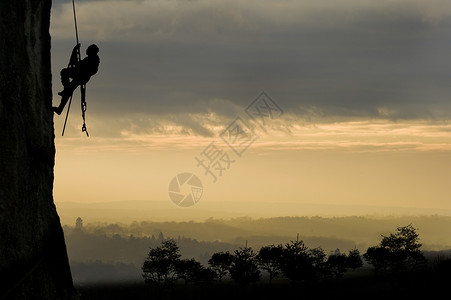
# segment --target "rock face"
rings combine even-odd
[[[0,0],[0,279],[0,299],[63,299],[70,298],[74,292],[63,233],[53,200],[53,173],[55,152],[53,123],[50,54],[50,37],[49,32],[51,0]]]

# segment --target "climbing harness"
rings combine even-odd
[[[89,138],[89,136],[86,125],[85,119],[85,115],[87,108],[86,97],[86,84],[82,84],[81,86],[80,84],[81,100],[81,107],[83,123],[82,128],[82,132],[86,132],[86,134]],[[76,45],[79,45],[79,41],[77,21],[76,14],[75,4],[75,0],[72,0],[73,11],[74,19],[74,23],[76,39]],[[70,98],[67,111],[63,129],[62,134],[63,137],[64,135],[65,129],[68,117],[72,99],[73,95],[71,95]],[[80,47],[77,47],[76,52],[76,62],[82,61],[81,60]],[[73,58],[71,55],[71,58],[69,62],[68,68],[75,67],[75,61],[74,63]]]

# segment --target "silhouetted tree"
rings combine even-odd
[[[196,270],[194,279],[194,283],[199,286],[204,287],[212,283],[216,277],[216,273],[213,269],[201,266],[201,268]]]
[[[327,271],[328,273],[326,262],[325,263],[326,258],[326,254],[324,250],[320,247],[315,247],[317,248],[309,249],[308,252],[308,257],[310,262],[309,269],[309,273],[307,280],[311,281],[315,281],[327,276]]]
[[[355,248],[355,249],[350,250],[348,256],[342,254],[337,250],[332,254],[328,258],[326,264],[328,270],[336,279],[341,278],[344,274],[349,268],[354,269],[361,267],[363,265],[359,250]]]
[[[392,256],[390,250],[380,246],[372,246],[374,247],[369,247],[366,252],[363,256],[366,261],[373,266],[374,269],[373,269],[375,273],[384,273],[389,270],[393,261],[392,260]]]
[[[281,271],[281,264],[283,252],[283,245],[270,245],[268,246],[264,246],[260,249],[258,254],[256,258],[260,268],[268,272],[269,274],[269,283],[271,284],[273,279],[279,275]]]
[[[362,259],[360,253],[358,249],[354,248],[355,249],[350,250],[346,260],[347,267],[348,267],[354,270],[358,268],[362,267],[363,264]]]
[[[184,280],[184,282],[185,288],[189,282],[191,282],[195,281],[196,277],[196,276],[203,267],[202,266],[199,262],[192,258],[193,259],[179,259],[174,262],[174,266],[176,274],[177,274],[177,278],[180,279]]]
[[[180,255],[178,246],[174,240],[167,240],[162,242],[160,246],[150,250],[148,256],[145,261],[142,268],[143,274],[143,278],[145,279],[145,283],[158,287],[159,289],[168,287],[173,284],[177,277],[175,264],[179,261]]]
[[[310,263],[307,251],[309,250],[302,241],[294,241],[286,244],[283,250],[281,266],[282,271],[286,277],[293,281],[299,281],[307,279],[309,275],[308,271],[310,267]]]
[[[366,253],[362,256],[373,266],[376,273],[385,272],[397,273],[405,271],[410,271],[424,266],[426,262],[426,259],[420,249],[419,236],[416,232],[416,229],[411,225],[402,227],[398,227],[395,234],[391,234],[388,236],[381,236],[383,237],[379,245],[368,248]]]
[[[217,278],[221,281],[223,277],[227,274],[232,264],[233,260],[233,255],[231,254],[227,251],[228,252],[218,252],[213,254],[209,260],[208,263],[210,266],[216,273]]]
[[[245,286],[246,284],[257,282],[260,278],[261,274],[257,264],[256,255],[250,247],[246,247],[236,250],[230,269],[230,274],[232,279],[236,282]]]
[[[337,279],[343,276],[346,271],[347,265],[347,258],[345,254],[331,254],[328,258],[326,263],[329,271],[331,272],[333,276]]]

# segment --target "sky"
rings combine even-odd
[[[191,209],[216,201],[240,201],[283,202],[451,209],[449,182],[451,175],[451,4],[445,0],[416,1],[412,0],[370,1],[358,0],[284,0],[274,1],[138,0],[134,1],[78,0],[76,6],[79,36],[83,51],[92,43],[99,45],[100,69],[87,86],[87,125],[90,137],[82,133],[78,90],[74,95],[65,135],[61,136],[66,111],[54,118],[57,151],[54,188],[55,202],[165,201],[175,209],[184,209],[171,202],[170,182],[181,173],[195,174],[202,184],[202,195]],[[75,41],[72,2],[68,0],[54,0],[51,18],[53,92],[55,106],[60,102],[57,93],[62,89],[58,71],[66,66]],[[208,154],[217,160],[208,168],[204,167]],[[185,184],[181,193],[190,193]],[[239,128],[241,136],[232,135]]]

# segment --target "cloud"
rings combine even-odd
[[[252,144],[252,148],[259,149],[259,154],[268,151],[318,151],[327,150],[353,152],[371,152],[414,151],[418,152],[443,151],[447,152],[451,151],[451,122],[411,121],[395,122],[388,120],[317,122],[313,123],[308,120],[301,120],[298,115],[287,113],[280,118],[269,120],[263,129],[258,127],[251,127],[253,132],[258,136],[257,140]],[[186,151],[190,149],[200,150],[213,141],[226,147],[220,136],[233,120],[221,117],[216,114],[212,113],[208,115],[197,114],[162,116],[141,114],[125,115],[118,119],[107,118],[93,115],[88,123],[88,128],[95,141],[92,143],[86,139],[77,126],[73,126],[66,131],[66,137],[62,139],[57,139],[59,149],[83,151],[88,141],[92,148],[85,151],[94,151],[93,149],[130,152],[169,149]],[[240,115],[248,123],[252,123],[245,116]]]
[[[164,1],[106,1],[77,1],[77,13],[80,37],[84,47],[93,42],[99,44],[101,61],[99,73],[92,78],[88,86],[89,114],[108,124],[114,119],[115,136],[125,131],[134,134],[176,132],[208,137],[214,134],[214,127],[231,120],[247,106],[262,89],[270,92],[282,107],[300,123],[304,120],[311,123],[338,122],[361,120],[390,120],[394,122],[430,120],[450,120],[451,76],[451,8],[446,1],[416,1],[412,0],[380,1],[339,0],[335,1],[275,1],[263,0],[237,1],[176,0]],[[65,65],[73,43],[73,19],[71,2],[54,1],[51,26],[54,75]],[[55,75],[53,88],[58,89],[60,83]]]
[[[231,0],[210,1],[206,0],[138,0],[132,1],[104,0],[102,1],[77,1],[77,14],[80,27],[89,38],[120,41],[135,39],[140,41],[147,38],[167,38],[190,39],[197,37],[231,35],[235,38],[239,36],[245,37],[249,34],[265,34],[269,32],[278,32],[293,28],[297,30],[302,27],[330,28],[340,26],[348,26],[372,16],[379,18],[392,19],[397,19],[412,15],[423,22],[437,22],[451,15],[451,8],[445,0],[423,1],[419,0],[373,1],[345,0],[326,1],[310,0],[297,1],[285,0],[280,1],[264,0],[251,0],[247,1]],[[66,38],[66,32],[73,29],[72,6],[69,1],[55,1],[52,19],[55,24],[54,33],[57,38]]]

